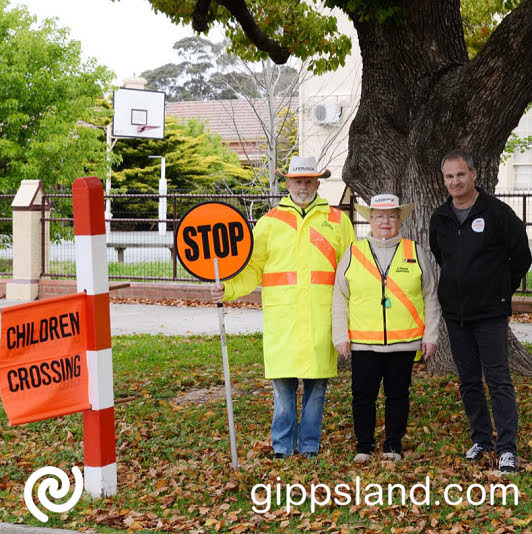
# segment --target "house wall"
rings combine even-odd
[[[349,126],[356,112],[360,98],[360,87],[362,64],[357,37],[352,23],[340,10],[329,11],[337,16],[340,31],[350,36],[353,43],[352,54],[347,57],[345,66],[321,76],[315,76],[307,72],[301,82],[299,95],[300,101],[299,126],[299,135],[300,155],[307,157],[316,156],[320,170],[326,166],[332,173],[331,178],[322,181],[320,188],[320,195],[325,197],[332,204],[338,204],[345,187],[341,177],[343,164],[347,155]],[[327,103],[337,104],[342,110],[338,123],[318,125],[313,120],[314,106]]]

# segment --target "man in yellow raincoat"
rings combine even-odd
[[[277,177],[285,178],[289,195],[259,220],[254,229],[254,248],[251,259],[242,272],[219,287],[213,286],[211,293],[215,301],[232,300],[249,293],[262,284],[263,331],[265,378],[273,380],[274,408],[271,435],[275,458],[284,458],[298,451],[303,457],[316,458],[319,450],[323,408],[328,378],[337,375],[337,356],[331,341],[331,312],[333,288],[337,263],[356,236],[349,218],[341,211],[328,205],[327,201],[317,195],[320,178],[327,178],[332,174],[327,169],[317,172],[315,157],[305,158],[293,156],[287,173],[276,170]],[[303,379],[303,392],[301,420],[298,430],[297,395],[299,379]]]

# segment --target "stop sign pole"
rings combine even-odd
[[[222,352],[223,367],[228,419],[232,464],[234,469],[238,469],[238,460],[236,444],[236,436],[234,423],[233,410],[231,387],[226,337],[223,302],[219,302],[217,305]],[[218,258],[214,258],[214,265],[216,285],[219,289],[220,286],[220,280],[219,273]]]
[[[235,276],[244,269],[251,256],[253,247],[253,237],[250,226],[245,218],[234,206],[221,202],[208,201],[193,207],[184,214],[176,230],[175,242],[177,255],[180,263],[189,273],[201,280],[215,283],[218,288],[222,280],[227,280]],[[217,304],[222,351],[223,367],[230,439],[232,463],[234,469],[238,468],[238,462],[228,359],[223,302]]]

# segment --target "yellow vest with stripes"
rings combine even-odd
[[[417,260],[415,242],[404,239],[399,243],[392,260],[385,283],[372,254],[369,241],[366,239],[352,244],[350,264],[345,274],[350,286],[349,315],[349,333],[351,342],[361,344],[388,345],[398,343],[409,342],[421,339],[424,331],[424,304],[422,292],[422,271]],[[385,306],[388,298],[389,306]]]

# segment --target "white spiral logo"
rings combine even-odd
[[[67,474],[61,469],[51,466],[45,466],[34,472],[28,479],[25,485],[24,492],[24,499],[27,507],[32,515],[42,522],[47,522],[48,516],[38,509],[36,505],[33,501],[33,488],[38,479],[47,475],[54,475],[61,481],[61,488],[56,478],[48,478],[42,481],[38,488],[38,498],[43,507],[48,510],[57,513],[65,512],[73,508],[80,499],[83,489],[83,475],[78,466],[71,467],[75,480],[75,484],[74,491],[70,499],[66,502],[62,504],[57,504],[50,502],[46,493],[48,491],[55,500],[66,496],[70,488],[70,482]]]

